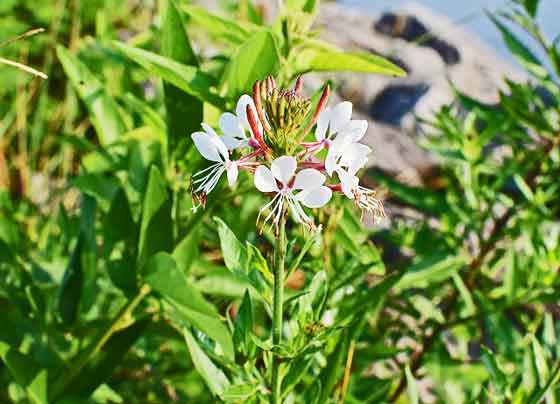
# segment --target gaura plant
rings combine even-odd
[[[323,208],[331,199],[333,192],[340,192],[355,203],[362,211],[376,219],[385,216],[383,206],[373,190],[360,186],[356,173],[367,163],[371,149],[360,142],[367,129],[367,120],[352,120],[352,103],[345,101],[328,108],[329,86],[325,85],[314,109],[310,99],[302,94],[302,77],[297,78],[293,89],[279,89],[271,75],[264,80],[255,82],[251,96],[244,94],[238,101],[235,114],[226,111],[219,119],[220,135],[206,123],[202,123],[203,131],[193,133],[191,137],[197,149],[204,158],[212,162],[210,166],[194,174],[192,179],[193,193],[202,206],[225,172],[229,186],[235,185],[240,170],[246,170],[254,174],[254,185],[261,192],[271,195],[271,200],[260,208],[257,223],[264,217],[261,229],[269,222],[274,229],[276,241],[273,265],[274,269],[272,331],[273,357],[270,388],[270,402],[274,404],[282,402],[282,378],[280,370],[283,358],[278,354],[282,341],[285,272],[284,263],[287,245],[286,234],[286,220],[289,211],[294,221],[312,230],[318,230],[310,214],[303,207],[314,209]]]
[[[314,228],[313,220],[302,207],[321,208],[329,202],[333,192],[341,192],[365,212],[376,218],[385,216],[382,204],[375,196],[375,191],[361,186],[356,174],[367,162],[371,149],[360,142],[367,129],[367,121],[351,119],[352,105],[349,101],[342,102],[333,107],[326,107],[329,94],[329,85],[325,86],[315,109],[311,109],[311,100],[302,95],[302,78],[298,78],[293,89],[278,89],[274,79],[270,76],[265,80],[256,82],[253,88],[253,97],[244,94],[238,101],[235,114],[226,111],[219,119],[219,126],[224,135],[220,136],[208,125],[202,122],[203,131],[193,133],[191,137],[200,154],[214,164],[193,175],[193,193],[203,205],[208,195],[216,186],[222,175],[226,173],[229,185],[234,186],[240,169],[254,173],[254,185],[261,192],[273,195],[272,200],[261,208],[259,214],[265,216],[264,223],[271,222],[278,234],[278,227],[286,211],[290,212],[294,220],[310,228]],[[315,130],[312,141],[307,141],[313,126]]]

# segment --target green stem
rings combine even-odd
[[[276,350],[281,341],[283,318],[283,305],[284,283],[284,272],[286,249],[286,240],[285,229],[286,219],[283,211],[279,226],[278,237],[276,241],[274,269],[274,289],[273,312],[273,344]],[[279,369],[281,360],[277,353],[273,353],[272,376],[272,389],[271,404],[279,404],[281,400],[281,380],[279,376]]]

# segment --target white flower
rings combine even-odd
[[[246,131],[252,132],[251,131],[247,115],[247,105],[253,110],[255,116],[257,116],[256,108],[253,99],[247,95],[242,95],[238,101],[235,114],[228,112],[223,113],[220,118],[218,124],[224,135],[222,138],[223,142],[229,150],[240,148],[247,147],[249,138],[247,136]],[[262,124],[258,121],[259,130],[262,134]]]
[[[355,172],[340,169],[336,171],[341,182],[341,186],[343,193],[359,207],[362,211],[373,215],[374,220],[385,217],[386,216],[382,202],[376,198],[376,192],[368,188],[359,185],[359,179],[355,174]]]
[[[333,107],[325,108],[320,114],[317,121],[317,127],[315,133],[315,137],[318,142],[329,143],[339,134],[345,134],[350,135],[356,143],[362,138],[366,131],[368,125],[366,120],[351,120],[352,110],[352,102],[345,101],[338,104]]]
[[[278,223],[283,213],[284,201],[287,203],[296,221],[312,226],[312,220],[304,211],[300,204],[310,208],[319,208],[325,205],[330,199],[332,195],[331,189],[323,185],[327,178],[318,171],[310,168],[301,170],[296,175],[297,161],[293,156],[283,156],[275,159],[272,163],[270,169],[262,165],[256,169],[254,180],[256,188],[263,193],[277,193],[272,200],[260,209],[259,214],[270,208],[270,212],[263,222],[272,219],[274,224]],[[296,195],[293,191],[300,191]]]
[[[333,176],[333,172],[343,169],[346,169],[350,172],[355,173],[367,163],[368,159],[368,154],[372,151],[369,147],[358,142],[355,135],[350,133],[344,133],[338,135],[335,140],[330,143],[325,162],[325,169],[329,176]]]
[[[227,172],[228,182],[230,186],[234,185],[238,176],[238,167],[237,162],[229,160],[229,152],[224,142],[209,125],[202,123],[204,132],[196,132],[191,135],[192,140],[200,153],[205,159],[214,162],[211,166],[193,175],[193,183],[196,187],[193,193],[200,193],[207,195],[213,190],[223,173]]]

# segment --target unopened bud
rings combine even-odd
[[[261,89],[261,81],[256,81],[253,87],[253,98],[257,112],[258,117],[262,124],[264,128],[264,130],[268,132],[270,129],[263,110],[261,94],[262,94]]]
[[[302,76],[299,76],[296,81],[294,88],[294,92],[298,95],[301,95],[303,84],[303,80]]]
[[[330,92],[330,88],[328,84],[326,84],[324,88],[320,99],[317,105],[316,109],[314,113],[311,121],[305,132],[308,133],[309,131],[316,123],[320,114],[323,110],[327,103]]]

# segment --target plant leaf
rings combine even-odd
[[[47,369],[43,369],[33,358],[23,354],[0,340],[0,357],[14,379],[26,392],[33,403],[40,404],[48,404],[47,377]]]
[[[184,133],[189,134],[199,130],[199,126],[203,119],[203,104],[199,98],[185,92],[174,85],[166,82],[164,86],[165,103],[167,115],[167,122],[168,146],[170,153],[176,151],[181,139],[185,139]],[[162,13],[162,55],[182,64],[198,67],[198,61],[185,30],[183,22],[174,0],[168,0],[160,2]]]
[[[121,42],[113,41],[112,43],[115,48],[130,59],[141,66],[149,72],[155,75],[203,101],[211,104],[220,109],[225,109],[224,100],[211,90],[214,84],[213,78],[195,67],[182,64],[171,59],[145,50],[133,47]]]
[[[297,55],[294,61],[296,73],[304,73],[310,71],[349,71],[365,73],[373,73],[401,77],[406,75],[406,72],[383,57],[369,53],[361,52],[344,52],[326,43],[308,41],[303,48]]]
[[[234,45],[239,45],[246,41],[254,30],[258,29],[258,26],[249,23],[241,24],[233,20],[220,17],[210,13],[202,7],[189,4],[183,4],[181,8],[192,20],[196,24],[202,26],[208,34],[218,39]]]
[[[246,290],[243,299],[236,316],[234,324],[233,340],[235,347],[246,354],[249,352],[249,345],[251,341],[251,335],[253,328],[253,309],[249,290]]]
[[[156,166],[152,165],[151,167],[143,204],[138,247],[138,262],[140,268],[147,258],[160,251],[170,252],[173,247],[171,207],[172,203],[169,197],[165,180]]]
[[[265,78],[268,74],[272,74],[277,70],[279,63],[279,54],[273,34],[268,29],[262,29],[251,36],[235,53],[228,64],[224,75],[228,93],[231,98],[235,98],[243,93],[250,91],[255,81]]]
[[[221,397],[229,387],[230,383],[226,376],[210,359],[201,348],[190,332],[185,328],[183,331],[186,343],[191,356],[191,358],[196,369],[201,376],[202,377],[213,394]]]
[[[220,345],[225,356],[230,359],[234,358],[233,345],[230,333],[222,321],[214,306],[205,299],[199,291],[189,285],[186,276],[178,267],[173,257],[169,253],[160,252],[151,257],[146,264],[146,274],[145,281],[157,292],[175,309],[170,314],[180,328],[190,325],[194,326]]]
[[[63,47],[57,45],[57,55],[70,82],[88,109],[92,123],[97,133],[100,143],[104,146],[114,143],[126,130],[125,124],[118,108],[118,104],[106,93],[104,85],[100,82],[78,58]]]
[[[232,231],[222,219],[215,217],[214,220],[218,227],[218,231],[223,258],[227,268],[233,272],[243,275],[247,275],[247,251],[244,245],[240,242]]]

